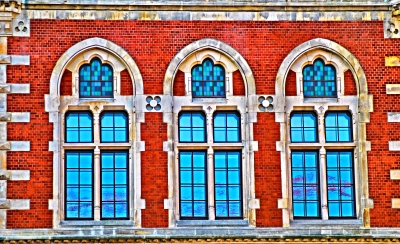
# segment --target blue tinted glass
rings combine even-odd
[[[92,128],[81,128],[80,130],[79,137],[79,141],[82,142],[91,142],[92,140]]]
[[[79,129],[77,128],[67,128],[66,131],[66,142],[79,142]]]
[[[307,217],[318,217],[319,215],[319,208],[318,203],[314,202],[307,202],[309,203],[305,203],[307,204],[307,209],[306,207],[307,213]]]
[[[231,184],[239,184],[240,182],[240,172],[237,170],[229,170],[228,173],[228,183]]]
[[[193,183],[196,184],[205,184],[205,174],[204,170],[194,170],[193,173]]]
[[[204,127],[205,123],[205,120],[204,115],[197,113],[193,113],[192,116],[192,126],[195,127]]]
[[[293,114],[291,117],[290,123],[291,121],[291,127],[303,127],[303,121],[302,114]]]
[[[337,129],[335,128],[326,128],[326,141],[330,142],[331,141],[338,141],[338,136]]]
[[[190,152],[180,152],[180,166],[183,167],[191,167],[192,165],[192,153]]]
[[[191,114],[189,113],[184,113],[180,115],[179,120],[179,126],[182,127],[189,127],[193,126],[191,124]]]
[[[304,128],[304,142],[315,142],[316,140],[316,128]]]
[[[193,204],[194,203],[190,202],[184,201],[186,202],[181,202],[181,217],[191,217],[193,216],[192,214],[193,208]]]
[[[332,113],[328,114],[325,118],[325,126],[330,127],[336,127],[337,125],[337,117],[335,113]]]
[[[125,187],[116,187],[115,190],[115,200],[120,201],[127,201],[127,188]]]
[[[291,128],[291,141],[294,142],[303,142],[303,129],[301,128]]]
[[[294,203],[293,204],[293,212],[294,216],[302,217],[306,216],[304,210],[305,210],[304,205],[304,203],[302,202],[296,202]]]
[[[71,170],[67,170],[67,184],[75,185],[79,184],[79,172],[78,170],[74,170],[70,169]]]
[[[78,201],[79,197],[79,189],[75,187],[67,187],[67,197],[66,195],[67,201]]]
[[[113,119],[113,114],[107,113],[105,114],[103,114],[101,118],[101,126],[104,127],[112,127],[114,126]]]
[[[192,132],[191,128],[180,128],[179,133],[179,138],[180,136],[179,141],[182,142],[190,142],[194,141],[192,139]]]
[[[193,132],[193,141],[197,142],[201,142],[205,141],[205,133],[204,128],[194,128],[192,132]]]
[[[69,168],[78,168],[79,162],[79,153],[69,152],[67,152],[66,155],[66,167]]]
[[[89,114],[84,113],[80,113],[79,116],[79,126],[82,127],[90,127],[91,129],[92,125],[92,116]]]
[[[115,137],[115,142],[126,142],[127,140],[127,133],[126,128],[115,128],[115,132],[114,139]]]
[[[115,167],[118,168],[127,168],[127,158],[128,156],[126,152],[121,152],[119,153],[115,153]]]
[[[83,168],[92,168],[93,158],[93,154],[91,153],[80,153],[80,167]]]
[[[238,152],[228,152],[228,166],[231,167],[239,168],[240,167],[239,163],[240,153]]]
[[[351,136],[350,133],[350,128],[338,128],[339,137],[339,141],[350,141]]]
[[[219,201],[220,200],[226,200],[228,199],[227,194],[227,188],[224,186],[216,186],[215,189],[215,200]]]
[[[193,167],[205,167],[206,156],[204,152],[193,152]]]
[[[114,126],[117,127],[123,127],[125,128],[127,124],[127,118],[125,114],[123,113],[114,113]]]
[[[218,114],[214,116],[214,127],[224,127],[228,126],[226,124],[226,114]]]
[[[102,168],[113,168],[114,166],[114,154],[112,153],[102,153],[101,157],[102,163]]]
[[[351,123],[351,120],[349,116],[347,115],[349,114],[343,113],[338,113],[338,123],[339,127],[350,127]]]
[[[215,173],[215,184],[225,184],[227,183],[226,180],[227,175],[225,170],[216,170]]]
[[[221,202],[217,202],[216,207],[216,217],[227,217],[228,215],[228,209],[227,202],[223,201]]]
[[[194,217],[205,217],[206,215],[206,203],[203,201],[195,201],[194,204]]]
[[[181,187],[180,189],[181,199],[184,200],[192,200],[193,198],[192,193],[192,189],[193,188],[185,186],[187,187]]]
[[[239,140],[239,133],[238,128],[227,128],[227,141],[230,142],[238,142]]]
[[[66,206],[67,214],[66,213],[67,218],[78,218],[79,216],[79,203],[77,202],[67,202]]]
[[[229,199],[232,200],[240,200],[240,187],[238,186],[230,186],[229,189]]]
[[[225,168],[226,166],[225,153],[219,152],[215,152],[214,154],[215,168]]]
[[[316,116],[312,114],[306,113],[304,114],[303,115],[304,123],[304,127],[316,127]]]
[[[230,127],[239,127],[239,117],[235,114],[227,114],[227,126]]]
[[[115,182],[116,184],[120,184],[124,185],[127,184],[127,172],[124,170],[119,170],[117,171],[116,169],[115,176]]]
[[[214,141],[217,142],[226,142],[227,140],[226,129],[224,128],[218,128],[214,127]]]
[[[292,152],[292,167],[304,167],[304,153],[300,152]]]
[[[72,113],[68,114],[68,115],[66,119],[66,123],[67,127],[79,127],[79,115],[76,113]]]
[[[102,217],[105,218],[113,218],[114,216],[114,204],[109,202],[103,202],[102,205]]]
[[[117,203],[115,204],[116,218],[126,218],[128,215],[128,207],[127,203],[123,202],[121,203]]]
[[[340,167],[352,167],[352,153],[350,152],[340,152]]]
[[[193,187],[193,192],[194,194],[193,199],[196,200],[202,200],[206,199],[206,190],[204,186],[200,186],[202,187]]]
[[[317,167],[317,156],[318,156],[316,152],[306,152],[305,155],[305,166],[308,167]]]
[[[102,174],[102,184],[113,184],[114,182],[114,173],[111,171],[103,171]]]
[[[291,115],[291,141],[294,142],[316,142],[317,140],[317,135],[316,116],[312,113],[295,113]]]

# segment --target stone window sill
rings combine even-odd
[[[306,227],[304,228],[311,227],[315,228],[322,227],[344,227],[342,226],[353,227],[358,228],[363,226],[362,220],[358,219],[344,219],[324,220],[318,220],[312,219],[314,220],[292,220],[291,223],[290,227]]]
[[[73,227],[86,226],[90,227],[93,226],[134,226],[134,221],[128,220],[102,220],[98,221],[90,220],[81,220],[83,221],[75,220],[64,220],[66,221],[61,221],[60,226],[61,227]]]
[[[176,222],[176,226],[179,227],[249,227],[249,223],[248,220],[177,220]]]

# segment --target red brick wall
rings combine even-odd
[[[285,89],[285,95],[288,96],[297,96],[296,79],[296,74],[294,71],[290,70],[289,71],[286,78]]]
[[[281,171],[280,152],[276,152],[276,141],[280,141],[279,123],[275,123],[275,113],[257,113],[257,123],[255,123],[253,127],[254,133],[254,140],[258,142],[258,150],[255,154],[255,175],[256,197],[260,199],[260,209],[256,210],[257,226],[260,227],[277,227],[282,226],[282,210],[278,209],[277,206],[278,198],[282,198],[281,179]]]
[[[344,94],[347,95],[357,95],[357,90],[356,83],[354,79],[354,77],[350,70],[346,70],[348,71],[344,72]]]
[[[173,95],[176,96],[184,96],[185,94],[185,75],[183,71],[178,70],[175,76],[173,87]]]
[[[160,113],[145,113],[145,123],[142,123],[142,133],[141,137],[145,144],[146,151],[142,153],[142,166],[141,164],[142,172],[142,198],[146,200],[146,208],[142,212],[142,227],[168,227],[168,210],[164,210],[164,199],[168,198],[168,171],[167,152],[163,152],[163,142],[167,140],[167,127],[162,118],[164,114]]]
[[[236,71],[232,73],[233,85],[233,95],[244,95],[246,94],[245,85],[244,81],[241,74],[239,70],[236,70]]]
[[[68,70],[65,70],[62,76],[60,88],[60,94],[63,96],[71,96],[72,94],[72,72]]]
[[[125,69],[120,73],[121,85],[121,95],[133,95],[133,85],[132,80],[129,73],[127,69]]]
[[[164,75],[171,59],[186,45],[203,38],[214,38],[224,42],[236,49],[246,60],[252,69],[256,82],[257,94],[274,94],[276,75],[282,61],[292,49],[306,41],[317,37],[332,40],[343,46],[358,58],[366,74],[368,85],[368,92],[374,96],[374,111],[371,115],[371,122],[367,124],[367,140],[372,141],[372,150],[368,155],[370,197],[375,200],[375,207],[371,211],[371,226],[400,227],[399,210],[391,209],[390,202],[392,197],[400,198],[400,183],[389,179],[389,169],[400,168],[400,152],[388,152],[388,140],[400,140],[399,125],[395,123],[387,123],[387,112],[400,112],[400,96],[385,94],[386,83],[397,83],[400,76],[400,68],[384,67],[384,56],[398,56],[400,41],[396,39],[383,39],[383,21],[317,22],[211,21],[102,21],[80,20],[31,20],[31,37],[9,37],[8,42],[8,54],[13,55],[30,55],[31,66],[9,66],[7,71],[9,83],[31,83],[31,94],[8,95],[8,110],[13,112],[31,112],[31,119],[30,123],[8,123],[8,140],[31,140],[31,152],[8,152],[8,169],[31,169],[31,181],[8,182],[8,197],[16,199],[31,199],[31,210],[8,211],[8,228],[37,227],[51,227],[51,213],[48,209],[48,199],[52,199],[52,153],[48,151],[48,141],[52,140],[52,125],[48,121],[48,115],[44,110],[44,95],[49,93],[49,82],[53,68],[60,56],[70,47],[80,41],[94,37],[105,38],[124,48],[135,60],[143,78],[145,94],[162,94]],[[274,121],[273,113],[259,113],[254,135],[259,144],[259,151],[255,153],[256,181],[256,196],[261,198],[261,209],[257,211],[257,221],[260,226],[281,226],[281,210],[277,210],[277,200],[280,196],[280,165],[275,143],[279,138],[279,126]],[[146,123],[142,125],[142,131],[147,151],[143,153],[143,197],[147,203],[147,208],[143,212],[143,227],[167,226],[167,210],[163,210],[163,199],[167,197],[167,188],[166,169],[166,153],[162,151],[162,142],[166,137],[166,129],[162,123],[161,113],[146,114]],[[355,91],[350,82],[346,80],[345,95]],[[147,179],[157,180],[157,188]],[[288,84],[293,83],[288,75]],[[116,24],[122,28],[115,28]]]

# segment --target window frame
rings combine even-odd
[[[102,111],[99,115],[99,135],[100,143],[128,143],[129,141],[129,116],[125,110],[104,110],[106,111]],[[115,141],[115,128],[123,128],[121,127],[114,127],[116,126],[110,127],[105,127],[108,128],[113,128],[113,141],[104,142],[102,136],[102,128],[103,130],[102,121],[102,116],[108,113],[112,113],[113,115],[113,125],[115,124],[114,117],[115,119],[115,114],[118,113],[123,114],[126,118],[125,133],[126,141]]]
[[[206,143],[208,139],[207,134],[207,118],[206,114],[202,111],[188,111],[182,110],[184,111],[180,111],[178,115],[178,142],[181,143]],[[204,132],[204,141],[182,141],[180,140],[181,136],[180,129],[181,129],[180,118],[183,114],[191,114],[191,124],[193,124],[192,121],[192,114],[199,114],[203,116],[204,122],[204,128],[203,126]],[[183,127],[186,128],[191,128],[192,137],[193,139],[193,128],[201,128],[199,127],[195,127],[191,126],[193,127]]]
[[[319,140],[318,131],[319,127],[318,126],[318,115],[313,111],[292,111],[290,114],[290,123],[289,127],[290,131],[290,142],[293,143],[317,143],[321,140]],[[315,120],[315,127],[304,127],[306,126],[300,127],[294,127],[297,128],[301,128],[302,130],[302,141],[299,141],[293,142],[292,125],[292,118],[294,114],[301,114],[302,116],[302,122],[304,126],[304,114],[311,114],[314,116]],[[304,141],[304,129],[306,128],[315,128],[315,132],[314,137],[315,135],[315,141]]]
[[[353,133],[353,121],[352,114],[348,111],[327,111],[324,115],[324,121],[325,121],[324,125],[325,141],[328,143],[347,143],[354,142]],[[327,138],[327,133],[326,128],[327,130],[326,121],[326,117],[330,114],[337,114],[337,120],[336,118],[337,125],[339,124],[338,121],[339,121],[338,116],[339,113],[344,113],[347,115],[348,115],[350,122],[350,126],[348,127],[328,127],[331,128],[335,128],[336,131],[338,136],[338,140],[336,141],[328,141]],[[347,141],[343,141],[339,140],[339,128],[349,128],[349,140]]]
[[[241,115],[236,111],[232,111],[228,110],[224,111],[218,111],[218,110],[214,112],[212,116],[212,123],[213,139],[213,143],[238,143],[242,142],[242,137],[241,132],[242,134],[241,125]],[[215,138],[215,128],[225,128],[226,132],[226,141],[216,141]],[[227,127],[215,127],[215,122],[214,124],[215,118],[215,117],[219,115],[220,114],[226,114],[225,118],[226,126]],[[238,127],[228,127],[228,119],[227,115],[229,114],[233,114],[237,116],[238,120]],[[238,141],[228,141],[228,128],[237,128]]]
[[[84,111],[76,110],[70,110],[65,113],[64,120],[64,139],[65,143],[93,143],[94,141],[94,128],[93,113],[89,110],[82,110]],[[68,128],[67,123],[67,119],[70,114],[72,114],[74,113],[78,114],[78,124],[79,122],[79,115],[82,114],[88,114],[91,118],[91,141],[87,142],[80,142],[80,128],[82,127],[75,127],[79,129],[78,136],[79,141],[77,142],[71,142],[67,141],[67,130]],[[89,127],[84,127],[87,128]]]

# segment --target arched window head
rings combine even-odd
[[[90,63],[81,66],[79,72],[79,93],[81,98],[89,98],[100,97],[113,98],[113,70],[111,66],[107,64],[102,64],[99,58],[93,58]]]
[[[318,97],[316,98],[323,97],[337,97],[336,72],[335,68],[331,65],[326,65],[322,59],[317,59],[312,65],[308,65],[304,67],[303,72],[303,83],[304,97],[309,98]]]
[[[210,58],[206,58],[201,65],[197,65],[192,68],[192,96],[196,98],[207,98],[224,97],[226,96],[225,91],[225,72],[224,68],[220,65],[215,65]]]

